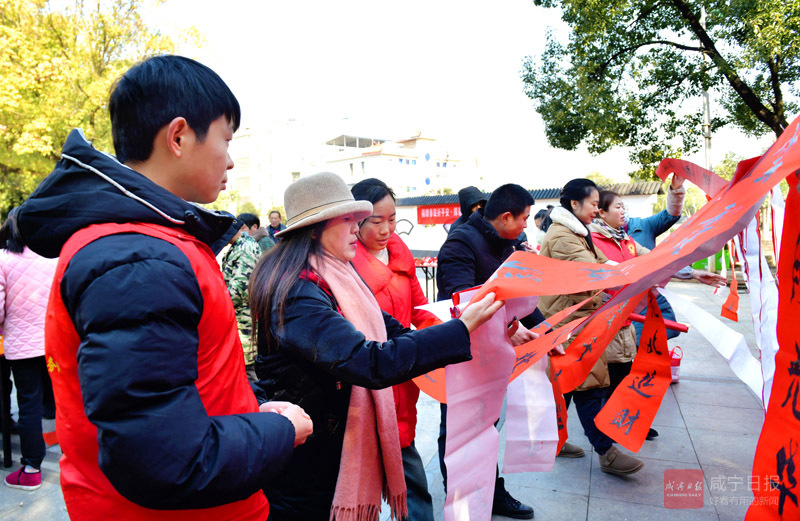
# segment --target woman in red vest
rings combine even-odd
[[[350,189],[355,199],[369,201],[373,206],[372,215],[359,222],[358,241],[353,263],[357,271],[374,294],[381,309],[394,317],[405,327],[429,325],[439,322],[434,315],[414,307],[429,303],[416,276],[416,268],[412,254],[400,237],[395,232],[396,210],[394,193],[386,184],[374,178],[361,181]],[[433,521],[432,498],[428,491],[424,465],[414,443],[417,416],[416,405],[420,392],[418,387],[411,380],[392,387],[397,415],[404,472],[407,489],[408,519],[416,521]]]
[[[605,190],[599,193],[598,216],[589,226],[593,242],[598,249],[611,261],[618,263],[648,253],[650,250],[638,243],[626,233],[624,228],[625,218],[625,206],[620,196],[614,192]],[[610,379],[609,396],[630,372],[637,349],[636,333],[628,319],[606,349]],[[648,438],[658,436],[652,428]]]
[[[625,207],[621,198],[617,193],[603,190],[599,193],[598,216],[589,227],[594,244],[602,251],[609,260],[618,263],[648,253],[649,249],[641,245],[628,235],[625,229]],[[609,396],[630,372],[637,349],[636,333],[629,319],[611,342],[606,350],[610,380],[608,391]],[[677,278],[694,278],[704,283],[715,287],[724,285],[726,281],[720,276],[701,270],[694,270],[689,267],[678,272],[673,276]],[[646,439],[652,439],[658,436],[658,432],[651,428]]]

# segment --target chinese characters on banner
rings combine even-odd
[[[598,429],[631,451],[638,452],[646,438],[650,426],[657,413],[664,395],[671,382],[671,368],[663,317],[656,301],[656,296],[650,291],[648,295],[647,317],[644,324],[638,352],[633,362],[631,373],[622,381],[594,420]]]
[[[787,178],[790,188],[786,203],[786,215],[781,243],[783,250],[780,255],[778,268],[779,290],[778,319],[777,333],[779,349],[775,359],[775,372],[768,410],[756,451],[753,470],[753,475],[769,481],[771,487],[763,487],[753,491],[756,499],[749,509],[746,517],[747,521],[777,519],[800,519],[799,497],[800,463],[800,407],[798,400],[800,389],[800,285],[800,196],[797,171]]]
[[[461,216],[460,205],[456,203],[454,204],[430,205],[417,207],[417,220],[418,224],[445,224],[452,223]]]
[[[636,307],[644,294],[640,294],[633,298],[611,307],[604,306],[590,319],[585,327],[575,338],[566,350],[566,355],[551,357],[552,379],[557,380],[563,392],[568,392],[573,390],[583,383],[593,367],[603,353],[610,342],[625,322],[630,314]]]

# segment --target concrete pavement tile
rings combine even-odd
[[[714,510],[706,508],[700,510],[694,509],[667,509],[662,506],[654,506],[616,501],[594,497],[590,497],[587,521],[717,521],[718,517]]]
[[[764,420],[764,414],[762,409],[750,409],[734,406],[730,407],[692,403],[682,403],[681,409],[687,428],[699,428],[716,431],[743,433],[760,433]]]
[[[674,386],[670,386],[665,394],[663,398],[657,414],[652,424],[654,427],[659,426],[677,427],[684,428],[685,426],[680,408],[673,392]]]
[[[47,494],[40,497],[34,500],[21,500],[23,504],[20,506],[18,501],[16,508],[11,509],[0,514],[0,520],[29,521],[69,521],[69,517],[64,502],[63,496],[59,487],[54,486],[49,489]]]
[[[509,474],[503,474],[507,484],[521,487],[542,489],[554,492],[561,492],[578,495],[584,495],[588,493],[590,482],[591,462],[592,456],[597,457],[591,452],[587,452],[583,458],[556,458],[553,468],[550,472],[533,472]]]
[[[581,494],[571,494],[560,490],[547,492],[535,489],[508,484],[507,489],[514,498],[533,508],[536,521],[573,521],[586,519],[588,502],[588,497]],[[508,521],[508,517],[492,516],[492,521]]]
[[[721,466],[748,470],[752,468],[759,433],[746,434],[715,431],[705,429],[689,428],[689,433],[701,466]]]
[[[708,466],[703,468],[705,480],[708,485],[707,491],[712,497],[712,502],[721,518],[724,516],[737,519],[744,519],[747,510],[754,497],[750,487],[750,478],[751,474],[750,470],[735,469],[724,467]],[[758,484],[762,486],[763,482]]]
[[[692,380],[683,380],[679,383],[671,386],[674,394],[679,404],[689,403],[724,406],[733,406],[741,408],[754,409],[764,411],[759,399],[743,384],[737,383],[707,382]]]
[[[600,469],[598,460],[593,461],[591,473],[591,482],[590,497],[607,499],[609,500],[663,507],[664,503],[664,470],[669,469],[698,469],[699,465],[652,459],[640,458],[644,463],[644,467],[639,472],[626,476],[619,476],[605,473]],[[710,500],[706,497],[706,508],[711,508]],[[627,450],[620,448],[624,452],[630,454]]]
[[[677,345],[681,346],[684,352],[684,356],[681,362],[680,372],[681,380],[677,385],[682,385],[687,378],[700,378],[705,377],[726,378],[735,379],[736,376],[722,356],[702,337],[689,340],[685,339],[681,336],[673,342]],[[670,347],[674,346],[670,341]]]
[[[699,464],[694,448],[686,428],[682,427],[678,428],[676,427],[658,426],[657,430],[660,435],[653,440],[646,440],[640,450],[635,456],[638,458],[644,458],[671,461],[677,463],[685,463],[691,467],[696,468]]]
[[[511,495],[523,503],[530,505],[534,510],[536,521],[573,521],[586,519],[586,512],[588,500],[587,496],[582,494],[571,494],[564,491],[546,490],[519,486],[507,481],[507,489]],[[443,521],[443,516],[445,496],[441,486],[441,479],[440,477],[433,487],[429,487],[433,497],[434,517],[435,521]],[[493,516],[492,521],[508,521],[507,517]]]

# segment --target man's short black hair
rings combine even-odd
[[[484,217],[488,220],[492,220],[505,212],[509,212],[516,218],[525,211],[527,207],[532,206],[535,202],[530,193],[521,186],[516,184],[506,184],[493,191],[486,203],[484,210]]]
[[[249,228],[255,225],[255,226],[260,227],[260,221],[259,217],[252,213],[241,213],[235,218],[240,221],[241,221]]]
[[[211,123],[224,115],[236,131],[240,123],[240,106],[234,95],[220,77],[208,67],[188,58],[170,55],[149,58],[131,68],[115,82],[109,101],[113,141],[118,160],[123,163],[146,161],[152,153],[154,140],[159,131],[177,117],[184,117],[201,143],[205,138]]]

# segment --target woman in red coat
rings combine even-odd
[[[418,328],[439,322],[433,314],[414,308],[428,303],[417,278],[414,259],[409,249],[395,232],[396,212],[394,193],[386,184],[377,179],[371,178],[358,183],[351,188],[355,200],[367,200],[373,204],[373,213],[359,224],[358,240],[353,265],[374,294],[382,310],[390,314],[407,328],[413,325]],[[393,387],[407,491],[407,499],[409,518],[414,521],[433,521],[432,499],[428,491],[423,462],[414,444],[417,415],[416,406],[420,390],[411,380]]]

